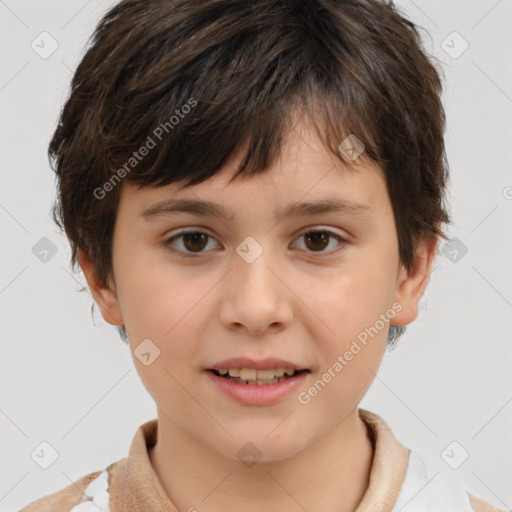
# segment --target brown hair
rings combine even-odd
[[[245,151],[236,175],[252,175],[266,170],[278,155],[294,113],[305,113],[331,155],[349,166],[350,162],[338,147],[348,134],[355,134],[365,145],[364,156],[381,165],[393,209],[402,265],[409,271],[416,245],[420,237],[438,235],[446,239],[440,224],[450,222],[444,197],[448,174],[444,143],[445,116],[441,100],[440,68],[425,53],[417,26],[405,18],[391,2],[369,0],[122,0],[106,13],[88,42],[89,46],[72,79],[71,89],[48,149],[50,164],[58,177],[58,195],[52,211],[54,221],[64,229],[72,247],[71,267],[76,267],[78,246],[90,253],[100,280],[108,284],[112,275],[112,238],[122,178],[142,186],[162,186],[178,181],[190,186],[211,178],[237,151]],[[403,326],[391,326],[387,345],[392,346],[405,330]],[[140,159],[133,154],[144,146],[151,149]],[[127,342],[125,326],[118,327],[122,339]]]

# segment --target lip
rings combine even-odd
[[[271,384],[243,384],[232,381],[217,375],[211,371],[205,370],[205,372],[217,389],[235,401],[247,405],[264,406],[273,404],[282,400],[293,393],[296,394],[299,387],[311,372],[307,370],[300,373],[283,381]]]
[[[309,369],[295,363],[281,359],[272,357],[266,358],[258,361],[245,357],[238,357],[236,358],[226,359],[206,368],[207,370],[216,369],[214,370],[234,368],[246,368],[260,370],[273,369],[277,368],[294,369],[298,371],[305,370],[309,370]]]

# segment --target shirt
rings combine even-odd
[[[385,421],[375,413],[359,408],[358,413],[365,424],[374,450],[368,488],[355,512],[506,512],[467,492],[461,483],[441,473],[431,472],[425,461],[416,453],[407,448],[398,441]],[[87,474],[65,488],[37,500],[24,507],[20,512],[179,512],[170,500],[151,464],[148,451],[157,442],[158,420],[154,419],[141,425],[136,431],[127,457],[113,463],[104,469]]]

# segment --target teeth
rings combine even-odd
[[[239,372],[239,378],[243,380],[256,380],[258,371],[253,369],[249,369],[241,368]],[[230,376],[233,376],[230,369],[229,372]],[[267,378],[269,377],[264,377]]]
[[[257,379],[256,384],[260,385],[265,384],[271,384],[275,383],[279,381],[279,379],[275,378],[274,379],[268,380],[258,380]]]
[[[285,369],[283,368],[278,368],[274,370],[274,377],[279,378],[279,377],[283,377],[284,373],[285,373]]]
[[[239,378],[243,380],[248,380],[253,381],[258,380],[265,381],[283,377],[285,374],[291,376],[296,373],[296,369],[290,369],[280,368],[264,370],[258,370],[246,368],[230,368],[228,369],[219,369],[218,371],[220,375],[224,375],[229,374],[230,377]]]

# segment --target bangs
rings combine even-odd
[[[387,145],[382,135],[400,127],[393,126],[382,132],[383,118],[378,125],[374,116],[384,109],[380,91],[372,82],[359,83],[351,70],[357,66],[348,65],[332,67],[332,61],[339,59],[347,61],[351,55],[330,55],[325,42],[298,38],[298,34],[277,29],[273,31],[275,38],[257,38],[252,25],[245,31],[234,31],[233,35],[213,46],[206,46],[176,68],[177,57],[170,42],[154,53],[154,43],[146,46],[135,62],[125,55],[128,62],[112,80],[102,104],[116,106],[101,110],[103,136],[96,168],[102,168],[102,180],[109,180],[113,174],[123,174],[122,178],[143,187],[182,182],[184,187],[200,183],[215,175],[234,155],[242,157],[235,176],[249,176],[267,170],[281,153],[286,134],[301,120],[305,121],[331,155],[347,167],[352,161],[339,147],[349,135],[355,135],[365,146],[364,156],[378,162],[382,159],[377,148]],[[181,43],[181,51],[192,53],[199,44],[196,36],[195,41],[186,40]],[[165,67],[169,70],[163,83],[162,71]],[[250,66],[251,56],[258,66]],[[189,76],[199,77],[189,81]]]

